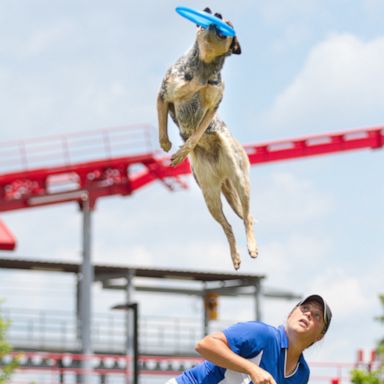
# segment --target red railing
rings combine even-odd
[[[244,146],[248,154],[251,164],[278,161],[334,153],[367,148],[374,149],[378,149],[384,147],[384,126],[365,128],[340,132],[328,133],[307,136],[300,138],[281,140]]]
[[[113,195],[127,195],[153,181],[158,180],[171,189],[175,186],[187,187],[178,175],[191,172],[187,162],[176,168],[169,167],[169,157],[160,156],[151,146],[152,127],[145,125],[120,128],[63,136],[55,136],[25,141],[0,144],[0,211],[5,211],[70,202],[81,202],[86,197],[92,208],[98,198]]]
[[[130,364],[131,360],[130,356],[122,355],[97,354],[89,356],[79,354],[36,352],[15,352],[3,358],[3,363],[7,363],[14,358],[18,360],[19,366],[9,382],[11,384],[16,384],[36,382],[43,384],[51,384],[73,382],[73,377],[84,373],[83,362],[89,361],[91,368],[92,383],[104,382],[108,376],[107,383],[121,382],[124,378],[131,377]],[[140,376],[160,376],[159,382],[163,382],[172,377],[202,361],[200,357],[166,356],[140,356],[139,360]],[[310,362],[311,374],[310,383],[345,384],[350,383],[349,373],[353,368],[357,367],[356,363],[328,362]]]
[[[96,160],[105,160],[123,156],[149,153],[153,153],[152,136],[153,128],[146,124],[128,125],[128,126],[81,132],[64,135],[55,135],[24,140],[19,140],[0,143],[0,174],[11,173],[49,167],[50,168],[73,165],[79,163]]]
[[[31,141],[0,145],[0,166],[13,165],[23,168],[2,174],[0,169],[0,212],[72,201],[81,203],[85,193],[92,207],[98,198],[117,194],[128,195],[157,179],[172,190],[176,186],[186,186],[179,176],[191,173],[187,160],[175,168],[170,166],[169,157],[149,149],[151,128],[147,126],[134,126],[119,129],[91,132],[68,136],[53,137],[46,139],[35,139]],[[245,145],[251,164],[291,159],[366,148],[376,149],[384,146],[384,127],[376,127],[344,132],[316,135],[261,144]]]

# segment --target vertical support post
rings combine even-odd
[[[91,354],[93,353],[91,331],[92,301],[92,297],[91,293],[92,289],[92,285],[94,278],[94,272],[91,257],[91,216],[92,210],[91,208],[88,194],[84,193],[81,206],[83,215],[82,242],[82,261],[81,268],[79,309],[80,313],[81,347],[82,356],[80,382],[83,383],[91,383],[92,369]]]
[[[260,281],[258,278],[255,283],[255,320],[258,321],[262,321],[262,317],[260,301],[261,297],[261,286]]]
[[[203,336],[204,336],[208,335],[209,331],[209,324],[208,313],[206,305],[206,299],[205,301],[206,295],[206,284],[204,281],[203,286],[203,291],[202,289],[203,294],[202,296],[203,312]]]
[[[139,355],[139,327],[138,320],[139,316],[138,311],[138,303],[132,303],[130,307],[133,311],[133,331],[134,329],[133,336],[133,384],[139,384],[139,361],[138,363]]]
[[[75,306],[76,314],[76,339],[81,345],[81,327],[80,306],[80,300],[81,280],[81,271],[80,269],[76,276],[76,302]]]
[[[64,377],[64,371],[65,373],[64,368],[63,360],[61,357],[58,361],[59,373],[59,384],[64,384],[65,380],[64,379],[65,375]]]
[[[129,310],[125,312],[126,346],[126,353],[128,358],[127,361],[127,384],[130,376],[132,378],[134,370],[134,345],[133,340],[135,332],[133,328],[134,323],[133,318],[134,320],[134,314]],[[133,286],[134,271],[130,270],[126,276],[126,303],[133,303],[134,285]]]
[[[133,323],[130,324],[133,326],[133,336],[132,345],[133,353],[131,361],[133,366],[132,375],[132,381],[126,380],[126,384],[139,384],[139,315],[138,310],[139,312],[139,305],[135,301],[131,303],[127,303],[122,305],[117,305],[111,308],[114,309],[125,310],[129,312],[131,309],[133,312]]]

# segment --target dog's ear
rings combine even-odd
[[[223,19],[222,14],[218,13],[216,13],[213,15],[220,19]]]
[[[211,14],[212,14],[212,12],[210,8],[208,7],[206,7],[203,11],[208,13]],[[197,24],[196,23],[196,27],[198,28],[201,26]]]
[[[241,47],[238,40],[236,36],[234,36],[232,42],[230,46],[230,51],[231,49],[232,54],[241,54]]]
[[[231,44],[229,48],[229,52],[233,54],[241,54],[241,47],[239,42],[236,36],[235,35],[232,39],[232,40]],[[230,27],[234,28],[233,24],[230,21],[226,20],[226,22]]]

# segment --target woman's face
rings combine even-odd
[[[295,308],[288,317],[287,322],[287,330],[292,330],[304,340],[309,342],[308,346],[319,340],[323,337],[323,331],[325,324],[324,322],[322,306],[318,303],[314,301],[310,301]]]

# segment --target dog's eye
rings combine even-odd
[[[191,81],[193,79],[193,75],[191,73],[187,72],[184,74],[184,80],[189,81]]]
[[[219,13],[215,13],[214,16],[218,17],[216,18],[222,19],[223,18],[221,14]]]
[[[223,39],[226,38],[226,35],[224,34],[219,30],[218,29],[216,33],[217,35],[217,36]]]

